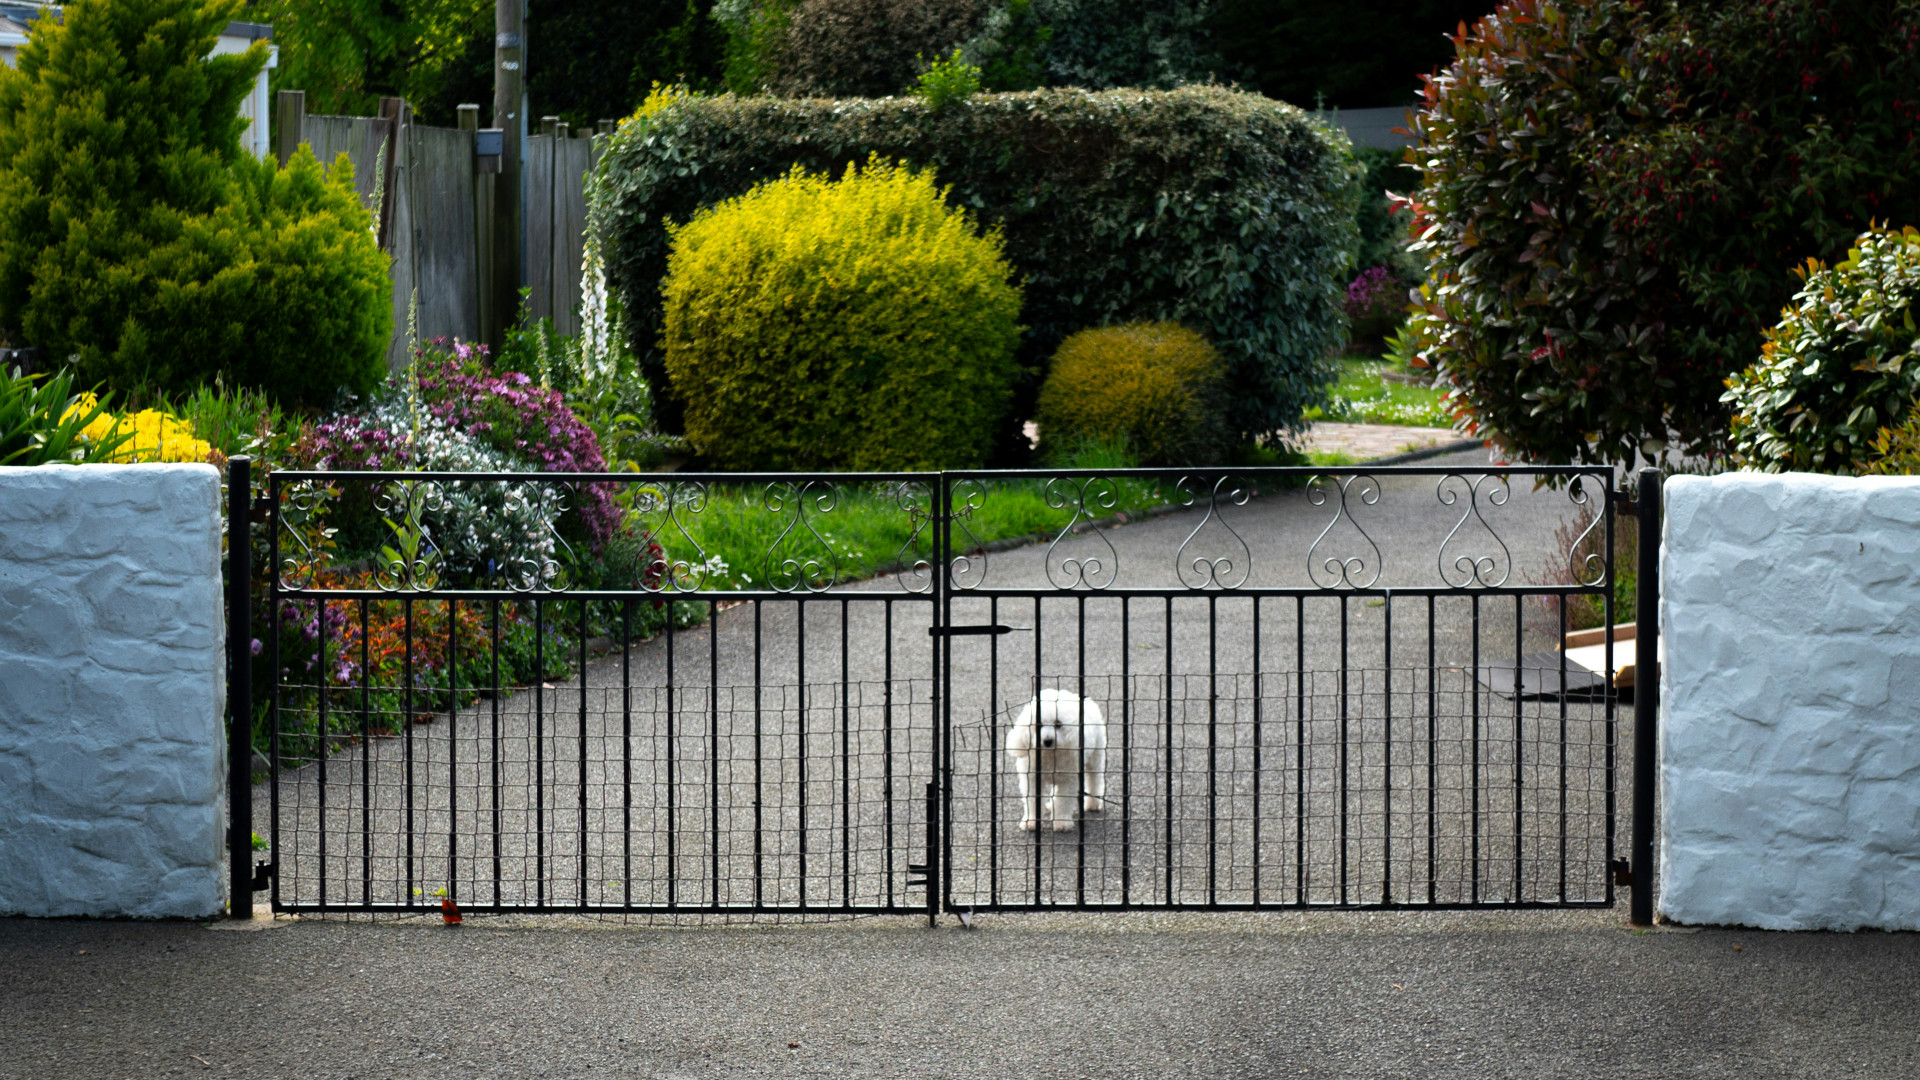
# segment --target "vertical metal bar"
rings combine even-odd
[[[362,904],[372,905],[372,852],[373,848],[372,813],[371,755],[372,750],[370,686],[371,682],[369,630],[369,609],[371,601],[363,598],[360,602],[361,684],[361,743],[360,747],[362,810]]]
[[[1123,906],[1131,906],[1131,843],[1130,834],[1131,812],[1130,769],[1132,684],[1130,674],[1130,597],[1123,595],[1121,599],[1121,766],[1122,808],[1120,817],[1121,831],[1121,899]]]
[[[1033,903],[1039,904],[1043,891],[1042,870],[1044,851],[1041,838],[1048,825],[1041,821],[1042,773],[1038,751],[1031,751],[1028,759],[1029,779],[1034,785],[1031,804],[1035,813],[1035,827],[1033,835]],[[1042,625],[1043,606],[1041,597],[1036,594],[1034,601],[1034,674],[1032,702],[1038,717],[1044,660],[1042,645],[1043,638]]]
[[[1165,601],[1165,708],[1164,773],[1166,789],[1165,810],[1165,868],[1165,901],[1168,906],[1175,905],[1175,868],[1176,852],[1174,839],[1176,819],[1174,742],[1175,738],[1174,704],[1174,637],[1173,598],[1169,595]]]
[[[716,910],[721,906],[720,807],[719,765],[721,751],[719,730],[720,690],[718,675],[718,600],[710,600],[709,605],[709,720],[710,844],[710,905]]]
[[[884,875],[886,907],[892,908],[895,904],[894,800],[893,735],[893,617],[894,599],[884,600],[883,633],[883,731],[882,754],[883,758],[884,854]]]
[[[1427,896],[1429,904],[1437,904],[1437,710],[1439,671],[1437,665],[1436,636],[1436,597],[1429,593],[1427,600],[1428,721],[1427,736]]]
[[[228,461],[228,573],[227,592],[228,640],[228,797],[229,917],[237,919],[252,919],[253,819],[252,784],[252,655],[251,610],[252,560],[250,518],[252,503],[251,458],[240,454]]]
[[[1662,537],[1662,472],[1649,468],[1638,473],[1637,505],[1639,545],[1636,587],[1634,784],[1631,919],[1637,925],[1650,925],[1654,917],[1654,829],[1658,708],[1660,677],[1658,669],[1660,544]]]
[[[1218,741],[1217,720],[1218,694],[1217,631],[1218,627],[1217,594],[1209,594],[1208,601],[1208,804],[1207,892],[1209,905],[1217,904],[1218,824]]]
[[[854,858],[851,836],[853,805],[851,794],[851,773],[852,765],[850,731],[851,724],[850,701],[850,658],[849,601],[843,596],[840,601],[841,649],[841,724],[840,765],[841,793],[840,800],[841,836],[842,904],[849,907],[853,905],[852,878]]]
[[[623,907],[632,907],[632,729],[631,678],[632,624],[633,600],[627,597],[622,604],[621,651],[622,655],[622,708],[623,878]],[[668,618],[671,623],[671,611],[669,607]]]
[[[1251,600],[1252,673],[1254,693],[1252,739],[1252,786],[1251,831],[1252,873],[1251,877],[1252,903],[1255,908],[1262,908],[1261,877],[1262,848],[1261,843],[1261,780],[1262,764],[1263,680],[1261,650],[1260,596],[1255,595]]]
[[[926,907],[929,927],[936,926],[941,903],[953,896],[952,861],[946,849],[951,840],[951,672],[952,638],[942,632],[933,639],[931,685],[936,698],[930,711],[933,717],[931,777],[927,792]],[[948,476],[943,472],[933,481],[935,520],[933,544],[939,568],[934,575],[930,628],[942,631],[952,622],[951,556],[952,540],[952,504]]]
[[[1524,632],[1522,596],[1514,595],[1515,669],[1513,732],[1514,855],[1512,902],[1519,903],[1524,901],[1524,755],[1523,688],[1522,684]]]
[[[763,635],[763,601],[752,601],[753,613],[753,788],[752,810],[753,832],[753,904],[756,909],[762,907],[764,902],[763,773],[762,657]]]
[[[796,641],[798,700],[798,754],[797,758],[798,806],[799,907],[804,909],[807,905],[808,848],[807,801],[807,684],[805,674],[805,662],[807,639],[805,628],[805,598],[796,600]]]
[[[1479,682],[1480,660],[1480,596],[1471,597],[1471,667],[1467,677],[1468,686],[1471,697],[1470,768],[1468,779],[1470,790],[1470,901],[1475,903],[1479,901],[1480,801],[1479,769],[1480,749],[1480,703]]]
[[[1393,646],[1392,593],[1390,589],[1385,591],[1383,599],[1384,635],[1384,714],[1383,765],[1383,874],[1381,903],[1392,904],[1393,833],[1393,743]]]
[[[491,692],[490,707],[491,718],[490,737],[490,776],[491,790],[493,907],[497,911],[502,909],[502,842],[503,812],[501,804],[501,766],[500,707],[502,691],[500,665],[500,599],[494,598],[490,604],[490,688]]]
[[[1615,597],[1617,582],[1615,519],[1617,512],[1616,499],[1626,493],[1614,491],[1610,476],[1605,498],[1607,518],[1605,523],[1606,547],[1605,589],[1602,599],[1603,614],[1604,666],[1607,681],[1603,689],[1604,704],[1605,862],[1607,869],[1603,874],[1606,901],[1611,905],[1616,901],[1616,889],[1611,868],[1617,846],[1617,779],[1618,695],[1612,684],[1612,672],[1616,670],[1614,628],[1616,622]]]
[[[1567,631],[1566,603],[1568,598],[1564,593],[1559,597],[1558,612],[1558,634],[1560,667],[1558,804],[1559,830],[1559,862],[1557,895],[1562,903],[1568,902],[1567,881],[1568,859],[1568,738],[1567,659],[1564,645]]]
[[[1000,751],[997,737],[998,635],[989,635],[989,722],[985,752],[988,761],[989,781],[988,847],[989,863],[989,904],[998,904],[1000,900],[998,844],[999,794],[998,768]],[[989,625],[998,625],[998,596],[989,598]]]
[[[1349,611],[1348,597],[1342,594],[1339,598],[1340,657],[1339,668],[1340,694],[1339,698],[1338,787],[1339,820],[1338,875],[1340,904],[1349,903],[1349,865],[1350,711],[1349,692],[1350,688]]]
[[[1079,763],[1075,769],[1075,795],[1071,811],[1080,824],[1075,831],[1076,847],[1076,904],[1081,907],[1086,907],[1086,855],[1085,778],[1084,757],[1085,745],[1086,663],[1086,598],[1084,594],[1077,597],[1077,668],[1076,745],[1079,749]]]
[[[1307,822],[1305,796],[1306,780],[1306,759],[1307,705],[1304,630],[1304,596],[1296,594],[1296,690],[1297,706],[1295,752],[1295,835],[1296,843],[1295,880],[1296,904],[1305,905],[1307,896],[1306,849]]]
[[[327,640],[328,636],[328,602],[323,594],[319,600],[316,643],[318,661],[316,665],[317,721],[315,752],[317,760],[318,863],[318,906],[324,911],[328,905],[326,865],[327,853],[327,749],[329,741]]]
[[[268,483],[270,512],[269,529],[268,609],[269,749],[269,856],[272,866],[269,902],[276,910],[280,902],[280,879],[279,868],[281,847],[279,783],[280,769],[280,728],[282,687],[280,642],[283,618],[280,588],[282,583],[279,539],[281,506],[279,478],[270,474]],[[251,893],[247,905],[251,908]]]
[[[580,852],[579,903],[584,908],[589,904],[589,864],[590,856],[588,800],[588,660],[589,602],[583,599],[578,601],[579,629],[578,659],[580,691],[577,727],[577,766],[579,787],[577,801]]]
[[[677,844],[677,783],[676,753],[677,747],[675,690],[676,686],[676,641],[673,599],[666,600],[667,621],[666,625],[665,748],[666,845],[666,891],[667,905],[670,909],[678,906],[677,883],[678,877]],[[667,588],[668,580],[663,574],[662,587]]]
[[[448,689],[449,699],[447,729],[449,785],[448,824],[448,852],[446,894],[449,899],[458,900],[456,885],[457,876],[458,790],[457,760],[458,712],[459,707],[457,627],[458,623],[457,600],[450,598],[446,602],[449,621],[448,630]]]
[[[415,759],[413,726],[414,706],[413,690],[414,678],[412,645],[413,633],[413,597],[402,597],[403,647],[403,704],[400,722],[403,732],[405,799],[405,850],[404,891],[400,900],[403,907],[414,907],[415,875]]]
[[[545,628],[544,623],[544,601],[537,597],[534,602],[535,624],[534,720],[533,737],[534,760],[533,775],[535,798],[535,834],[536,856],[534,868],[536,906],[545,907],[544,756],[544,695],[546,672],[544,657]]]

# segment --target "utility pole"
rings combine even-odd
[[[496,0],[496,55],[493,124],[502,130],[503,141],[501,167],[494,179],[491,315],[486,337],[496,356],[504,344],[506,332],[518,312],[518,293],[523,271],[522,180],[524,105],[524,32],[525,0]]]

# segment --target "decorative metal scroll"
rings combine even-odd
[[[963,478],[950,483],[948,490],[950,519],[948,536],[952,552],[948,580],[951,588],[963,591],[977,589],[984,583],[988,568],[988,557],[983,544],[971,528],[972,517],[985,506],[986,486],[977,479]]]
[[[1051,509],[1071,509],[1071,517],[1049,545],[1046,556],[1046,571],[1049,582],[1057,589],[1068,590],[1083,588],[1097,590],[1109,588],[1118,576],[1118,553],[1102,530],[1088,529],[1089,538],[1076,539],[1072,529],[1083,522],[1092,522],[1098,515],[1095,511],[1113,511],[1119,503],[1119,490],[1113,478],[1094,476],[1082,478],[1055,478],[1047,481],[1044,498]],[[1068,550],[1077,550],[1091,548],[1094,554],[1068,554]]]
[[[499,568],[506,580],[507,587],[516,592],[564,591],[572,586],[565,574],[565,567],[572,562],[570,547],[558,532],[555,523],[573,507],[572,499],[578,492],[576,484],[569,481],[535,481],[509,485],[506,495],[509,504],[524,503],[528,505],[532,518],[540,523],[541,534],[507,557]],[[539,497],[537,502],[529,496],[529,488]]]
[[[1370,589],[1380,578],[1383,567],[1381,551],[1354,514],[1356,506],[1374,506],[1381,500],[1380,483],[1370,474],[1356,473],[1342,478],[1326,478],[1316,475],[1309,480],[1306,497],[1313,506],[1334,505],[1334,514],[1310,547],[1307,556],[1309,578],[1316,587]],[[1365,546],[1344,554],[1335,550],[1330,539],[1343,518]]]
[[[934,521],[934,495],[932,486],[927,481],[911,480],[888,486],[885,493],[906,516],[910,526],[909,534],[896,554],[896,581],[905,591],[917,593],[932,592],[934,581],[930,559],[916,555],[916,548],[923,538],[931,545],[934,539],[932,528]]]
[[[1224,506],[1246,506],[1252,493],[1245,484],[1229,485],[1230,477],[1223,475],[1214,479],[1207,489],[1207,503],[1205,515],[1186,536],[1174,556],[1175,573],[1185,587],[1196,590],[1211,588],[1230,589],[1242,587],[1249,578],[1252,560],[1249,546],[1221,513]],[[1176,486],[1187,508],[1195,505],[1196,497],[1192,490],[1194,478],[1182,477]],[[1210,545],[1195,544],[1209,525],[1215,526]],[[1224,540],[1224,554],[1202,554],[1203,545],[1218,552]],[[1201,477],[1196,482],[1204,484],[1207,478]],[[1216,534],[1224,529],[1225,538]]]
[[[324,523],[331,501],[338,498],[340,492],[329,483],[304,479],[281,489],[275,515],[281,535],[281,564],[278,569],[279,587],[286,590],[298,590],[314,587],[321,569],[325,566],[334,531]]]
[[[1513,569],[1510,551],[1481,512],[1481,505],[1504,506],[1510,497],[1511,489],[1505,477],[1495,474],[1482,474],[1469,480],[1466,476],[1452,474],[1441,477],[1435,487],[1441,505],[1456,506],[1465,495],[1465,509],[1441,545],[1436,557],[1441,579],[1451,588],[1500,587],[1508,581]],[[1463,532],[1471,521],[1476,521],[1498,551],[1483,547],[1476,551],[1468,547]],[[1460,549],[1449,566],[1449,550],[1460,539]]]
[[[763,492],[763,506],[770,513],[786,517],[782,530],[766,552],[765,561],[769,587],[780,592],[824,592],[838,579],[840,564],[829,540],[815,526],[811,514],[827,515],[833,512],[841,496],[837,485],[822,481],[778,481],[767,484]]]
[[[710,556],[688,528],[688,518],[702,514],[708,506],[710,491],[703,481],[673,481],[662,485],[649,485],[636,491],[632,499],[634,510],[643,516],[657,515],[649,530],[658,548],[641,576],[641,586],[649,591],[672,593],[699,591],[712,578],[724,574],[729,568],[715,556]]]
[[[436,481],[400,480],[377,486],[372,493],[373,508],[383,522],[388,534],[375,562],[374,581],[381,590],[391,592],[429,591],[440,584],[446,554],[435,541],[424,515],[446,510],[448,503],[446,490]]]
[[[1605,529],[1604,511],[1595,507],[1596,500],[1587,489],[1588,481],[1597,479],[1578,475],[1570,484],[1568,490],[1570,500],[1577,506],[1586,511],[1590,519],[1589,524],[1574,540],[1567,553],[1568,567],[1573,580],[1583,586],[1599,586],[1607,580],[1607,560],[1603,552],[1587,546],[1598,531]],[[1604,494],[1598,501],[1602,508],[1605,504]],[[1587,553],[1583,556],[1579,553],[1585,548]]]

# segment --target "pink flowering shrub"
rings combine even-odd
[[[1345,307],[1351,326],[1351,336],[1354,342],[1372,344],[1382,339],[1405,319],[1405,288],[1386,265],[1377,265],[1362,271],[1348,286]]]

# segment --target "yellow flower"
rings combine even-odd
[[[82,441],[100,441],[117,434],[131,433],[132,438],[114,452],[112,460],[118,462],[205,462],[211,455],[211,444],[194,437],[185,423],[170,415],[153,409],[146,409],[130,418],[103,411],[79,433]],[[63,419],[94,410],[98,404],[95,394],[86,393],[63,414]]]

